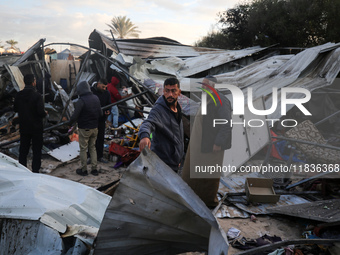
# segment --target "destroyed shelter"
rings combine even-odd
[[[11,110],[11,101],[16,92],[23,88],[23,75],[32,71],[41,82],[40,90],[43,95],[46,109],[49,113],[45,126],[44,141],[46,153],[62,162],[67,162],[77,157],[77,144],[71,141],[68,131],[67,121],[73,111],[76,84],[85,80],[90,84],[102,77],[118,76],[121,82],[121,88],[130,88],[134,95],[117,103],[120,110],[124,130],[132,132],[126,144],[111,142],[109,153],[122,158],[138,146],[138,138],[134,134],[143,119],[133,117],[135,112],[147,113],[159,95],[162,95],[162,86],[164,79],[173,76],[180,80],[183,94],[179,100],[183,110],[187,143],[190,139],[190,119],[201,105],[196,83],[208,74],[216,76],[218,82],[216,87],[232,100],[230,92],[224,88],[225,84],[236,86],[243,91],[245,98],[245,115],[233,115],[234,122],[244,123],[253,118],[264,124],[259,128],[253,128],[249,125],[237,125],[233,130],[233,147],[225,153],[224,164],[231,164],[238,169],[242,166],[277,164],[299,167],[300,162],[314,164],[338,164],[339,144],[338,138],[339,106],[337,95],[339,88],[338,78],[340,69],[339,44],[331,43],[295,52],[273,46],[264,48],[254,47],[236,51],[191,47],[163,37],[145,39],[115,40],[95,30],[89,35],[89,47],[73,44],[65,44],[77,49],[74,59],[58,61],[45,52],[45,47],[53,47],[54,43],[46,45],[44,39],[40,40],[18,59],[1,67],[0,97],[1,101],[0,150],[15,157],[17,153],[19,135],[14,114]],[[99,238],[89,243],[80,238],[72,241],[73,253],[78,252],[75,245],[82,241],[91,248],[81,246],[82,252],[91,249],[97,254],[112,254],[112,249],[129,254],[148,254],[151,249],[155,254],[168,251],[172,254],[188,251],[207,251],[211,254],[228,254],[228,243],[225,234],[214,217],[178,176],[169,176],[166,167],[156,160],[151,152],[144,155],[131,154],[122,161],[128,168],[119,180],[118,188],[108,204],[103,205],[95,225],[66,219],[68,227],[79,228],[78,224],[96,228],[94,236]],[[275,213],[314,220],[318,222],[337,223],[339,181],[334,183],[323,177],[332,176],[336,181],[339,177],[326,171],[318,175],[298,177],[291,175],[269,175],[263,172],[240,176],[229,173],[222,177],[220,187],[221,203],[213,212],[218,218],[247,218]],[[306,118],[294,105],[287,105],[287,119],[294,119],[299,123],[293,129],[283,126],[279,108],[268,116],[254,116],[247,106],[248,95],[256,109],[264,110],[271,108],[273,101],[273,88],[304,88],[311,92],[311,99],[306,106],[313,116]],[[272,179],[270,186],[275,188],[275,203],[259,202],[249,203],[249,189],[247,195],[246,186],[251,179]],[[11,223],[15,230],[24,228],[15,219],[35,220],[39,222],[26,222],[22,224],[34,224],[38,232],[48,226],[42,214],[36,216],[7,213],[8,209],[4,208],[0,218],[14,219],[2,222],[4,232]],[[313,200],[328,208],[330,214],[323,218],[308,214],[293,213],[295,207],[313,208]],[[52,244],[60,254],[68,250],[63,239],[66,235],[65,228],[52,227],[58,245]],[[302,190],[321,178],[321,191],[294,190],[304,184]],[[169,221],[168,205],[175,205],[179,209]],[[21,244],[32,247],[31,251],[42,245],[39,240]],[[16,183],[5,169],[0,180]],[[228,236],[230,241],[242,248],[242,238]],[[59,155],[58,147],[68,146],[67,155]],[[52,210],[57,210],[59,217],[66,210],[61,206]],[[183,193],[173,188],[183,185],[187,190]],[[22,213],[27,213],[21,201],[15,207],[22,207]],[[10,232],[6,232],[1,238],[4,243]],[[109,130],[108,140],[116,138]],[[304,96],[300,94],[290,94],[290,98]],[[334,243],[339,237],[323,242]],[[172,181],[163,184],[164,176]],[[280,89],[276,95],[280,106]],[[137,209],[139,215],[129,214]],[[151,235],[159,231],[165,235]],[[65,219],[63,215],[62,225],[66,226]],[[14,247],[7,246],[8,252]],[[10,201],[6,207],[13,206]],[[251,97],[248,88],[252,89]]]

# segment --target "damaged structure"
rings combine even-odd
[[[117,104],[120,112],[120,130],[107,128],[108,160],[114,157],[115,169],[123,165],[128,167],[117,181],[105,183],[97,190],[89,189],[43,175],[37,178],[14,160],[1,153],[1,182],[0,211],[1,230],[0,244],[9,255],[18,244],[24,252],[35,254],[84,254],[90,250],[96,254],[176,254],[186,252],[207,252],[211,254],[228,254],[228,242],[241,250],[249,240],[235,236],[225,236],[227,232],[219,223],[220,219],[247,218],[270,214],[285,215],[317,221],[315,225],[325,227],[325,223],[338,224],[339,179],[339,173],[331,170],[339,164],[340,142],[339,137],[340,107],[339,100],[340,44],[330,43],[294,52],[274,47],[255,47],[234,51],[186,46],[170,39],[162,37],[143,39],[113,39],[95,29],[89,36],[89,47],[67,43],[45,44],[45,39],[41,39],[22,55],[0,65],[0,151],[17,158],[19,134],[16,116],[12,108],[13,97],[24,87],[23,76],[33,72],[37,79],[37,89],[43,96],[45,107],[49,114],[45,122],[43,151],[64,164],[78,156],[77,142],[69,131],[68,121],[73,111],[73,101],[77,98],[76,85],[83,80],[91,84],[103,77],[109,81],[113,75],[120,80],[119,90],[122,95],[130,90],[133,95],[103,108],[108,109]],[[182,94],[178,99],[183,111],[186,146],[190,139],[190,119],[196,115],[201,103],[198,84],[206,75],[214,75],[217,79],[216,88],[229,98],[235,112],[244,106],[244,114],[233,114],[233,121],[232,147],[225,152],[223,165],[232,165],[238,171],[241,167],[258,170],[244,176],[234,172],[225,172],[220,182],[220,204],[212,213],[186,184],[150,151],[137,152],[138,144],[138,128],[159,96],[163,93],[163,81],[170,76],[180,79]],[[277,201],[273,203],[249,201],[249,196],[245,189],[247,178],[271,179]],[[281,114],[282,88],[302,88],[311,92],[311,99],[303,105],[312,115],[301,114],[301,109],[293,104],[286,104],[286,116]],[[14,231],[21,232],[23,239],[29,234],[24,229],[30,229],[39,236],[51,237],[48,243],[39,239],[26,239],[20,243],[7,242]],[[297,208],[315,209],[313,201],[328,210],[324,218],[313,215],[303,217]],[[26,190],[31,190],[29,200],[15,199],[19,204],[13,204],[12,193],[23,194],[19,189],[16,193],[18,183],[25,183]],[[300,171],[279,172],[274,174],[262,171],[267,164],[283,166]],[[227,86],[236,86],[244,95],[244,105],[237,105]],[[256,115],[248,108],[249,99],[254,109],[261,111],[271,109],[275,103],[278,107],[268,115]],[[55,45],[71,46],[64,56],[56,56],[56,52],[50,49]],[[289,100],[304,98],[304,93],[288,93],[282,98]],[[324,167],[322,173],[315,171],[311,176],[305,168],[306,165]],[[327,239],[327,244],[338,243],[340,238],[338,233]],[[113,185],[117,185],[109,196],[98,192]],[[41,197],[42,187],[52,192]],[[313,185],[319,185],[319,190],[310,190]],[[52,193],[57,193],[61,196],[54,197]],[[93,236],[89,240],[82,236]]]

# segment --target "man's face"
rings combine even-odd
[[[171,105],[176,103],[179,95],[181,94],[181,90],[178,88],[178,84],[174,84],[176,85],[166,85],[164,86],[163,95],[164,95],[167,102]]]
[[[107,86],[108,85],[106,85],[102,83],[98,82],[97,87],[100,91],[105,91]]]

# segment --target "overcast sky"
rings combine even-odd
[[[212,0],[208,1],[198,0],[151,0],[147,1],[135,0],[99,0],[95,1],[91,0],[44,0],[0,0],[0,44],[7,47],[6,41],[12,39],[18,42],[17,46],[21,51],[25,51],[41,38],[46,38],[45,44],[58,42],[79,44],[88,47],[88,38],[91,32],[95,29],[107,35],[108,24],[114,16],[127,16],[138,28],[141,31],[140,38],[145,38],[157,36],[164,36],[178,41],[183,44],[191,45],[196,41],[207,34],[210,29],[216,24],[218,19],[217,13],[221,12],[233,7],[243,0]],[[60,46],[53,46],[58,51]]]

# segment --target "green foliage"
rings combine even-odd
[[[15,47],[13,46],[19,43],[16,41],[11,39],[11,40],[6,41],[7,44],[11,45],[12,48]]]
[[[216,32],[212,31],[214,32],[209,32],[208,35],[205,36],[196,42],[195,41],[194,46],[199,47],[217,48],[220,49],[227,49],[230,47],[227,36],[223,33],[220,31]]]
[[[222,27],[221,32],[225,34],[226,41],[231,49],[239,49],[249,47],[256,45],[267,46],[277,44],[283,47],[309,47],[319,45],[328,42],[340,42],[340,34],[338,30],[340,23],[338,16],[340,12],[340,0],[255,0],[250,3],[237,5],[236,7],[227,10],[218,14],[219,18],[219,23]]]
[[[111,24],[107,24],[110,28],[111,29],[105,31],[111,32],[116,36],[119,38],[137,37],[138,39],[140,31],[136,29],[138,29],[138,27],[133,24],[130,19],[125,16],[116,16],[111,20]]]
[[[223,25],[227,24],[227,28],[222,29],[222,31],[227,37],[229,41],[230,45],[232,49],[238,49],[246,47],[245,45],[251,44],[252,40],[251,34],[249,32],[249,27],[248,23],[249,19],[250,5],[243,4],[237,6],[237,7],[218,14],[219,18],[220,18],[219,22]]]

